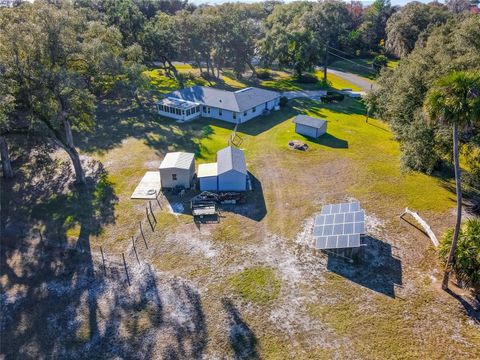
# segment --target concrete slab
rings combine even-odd
[[[131,199],[145,199],[149,200],[151,199],[155,199],[159,193],[161,188],[160,175],[159,171],[147,171],[136,188],[131,196]]]

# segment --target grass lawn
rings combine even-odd
[[[217,150],[226,146],[233,126],[224,122],[202,119],[180,124],[137,109],[131,101],[104,100],[99,109],[97,129],[88,134],[75,134],[82,153],[103,163],[107,175],[86,200],[74,197],[71,192],[61,175],[54,181],[49,177],[59,165],[39,163],[35,176],[22,169],[24,185],[12,184],[7,209],[30,226],[44,226],[47,241],[87,241],[90,256],[49,252],[33,252],[34,261],[18,251],[8,252],[6,264],[13,267],[18,280],[4,276],[0,280],[8,300],[28,292],[32,302],[8,307],[13,319],[6,328],[9,353],[21,355],[26,347],[32,357],[55,357],[57,349],[67,349],[66,357],[94,356],[111,348],[116,356],[128,358],[141,351],[149,357],[303,359],[353,358],[372,359],[447,358],[451,359],[480,358],[480,330],[455,298],[438,291],[441,270],[427,237],[398,218],[405,206],[420,212],[438,235],[453,223],[454,196],[450,189],[452,180],[401,171],[399,146],[386,123],[371,118],[367,124],[362,103],[350,98],[340,103],[326,105],[309,99],[296,99],[281,110],[238,126],[255,190],[247,195],[247,203],[223,210],[218,224],[194,224],[189,214],[172,214],[168,205],[183,203],[188,211],[189,191],[183,198],[166,193],[154,207],[157,224],[154,232],[144,226],[147,247],[139,236],[134,249],[131,238],[138,233],[138,221],[145,220],[146,202],[129,198],[145,171],[157,169],[166,151],[194,151],[197,163],[214,161]],[[351,264],[311,250],[311,223],[323,204],[353,199],[358,199],[366,211],[368,238],[359,263]],[[327,119],[328,133],[316,140],[295,133],[292,118],[301,113]],[[157,91],[169,91],[177,86],[157,71],[147,73]],[[20,191],[32,179],[32,188],[52,192],[34,199]],[[308,143],[308,152],[290,151],[287,143],[294,138]],[[277,88],[295,86],[286,73],[278,73]],[[96,274],[93,280],[72,265],[75,260]],[[233,87],[243,84],[224,74],[221,83]],[[99,245],[106,254],[108,275],[104,277]],[[131,286],[127,286],[121,254],[125,255]],[[107,222],[102,216],[106,198],[111,199]],[[332,77],[332,88],[351,87]],[[49,279],[34,273],[51,271]],[[23,202],[36,206],[19,206]],[[64,168],[59,174],[69,174]]]

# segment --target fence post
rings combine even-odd
[[[147,219],[149,223],[152,230],[153,233],[154,231],[154,227],[150,219],[148,211],[148,207],[146,207],[146,213]]]
[[[150,213],[151,213],[155,223],[156,225],[157,221],[152,208],[151,201],[149,200]]]
[[[132,243],[136,258],[139,265],[140,265],[140,263],[136,249],[135,244],[135,240],[133,235],[132,237]]]
[[[145,245],[148,250],[148,247],[145,236],[143,232],[142,223],[142,221],[139,221],[140,231],[141,234],[145,244]]]
[[[105,261],[103,250],[101,245],[100,247],[101,254],[102,258],[102,260],[104,272],[105,277],[107,275]]]
[[[131,285],[130,282],[127,266],[124,254],[122,251],[122,256],[125,270],[128,284],[129,287]]]

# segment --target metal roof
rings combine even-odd
[[[305,115],[297,115],[293,120],[294,123],[303,125],[315,128],[321,128],[326,124],[326,120],[324,120],[317,118],[312,117]]]
[[[191,102],[200,103],[207,106],[219,108],[235,112],[242,112],[277,98],[281,95],[276,92],[253,87],[246,88],[233,92],[218,89],[210,87],[194,86],[193,87],[185,88],[166,94],[166,98],[176,98]]]
[[[198,168],[198,172],[197,176],[198,178],[207,177],[212,177],[217,176],[218,173],[217,168],[217,163],[209,163],[205,164],[200,164]]]
[[[229,147],[222,149],[217,152],[217,165],[218,175],[226,172],[231,170],[235,170],[243,174],[247,174],[246,162],[244,152],[237,148],[230,146]]]
[[[180,169],[184,169],[188,170],[194,160],[194,153],[176,152],[172,152],[166,154],[159,168],[160,169],[175,168]]]

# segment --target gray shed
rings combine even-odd
[[[298,115],[294,118],[293,123],[295,123],[295,132],[299,134],[313,138],[317,138],[326,133],[327,131],[327,122],[324,120],[304,115]]]
[[[191,187],[193,178],[195,173],[194,153],[174,152],[171,153],[167,153],[159,168],[161,184],[161,188],[173,188],[176,186],[182,186],[187,189]]]
[[[247,191],[247,172],[245,156],[243,150],[230,146],[217,152],[217,167],[218,191]]]

